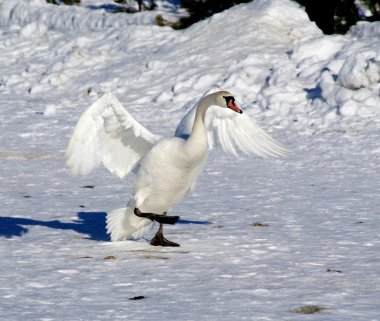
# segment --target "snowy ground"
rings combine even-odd
[[[51,6],[40,0],[0,2],[0,132],[0,196],[3,206],[0,221],[0,320],[288,320],[380,320],[380,283],[379,234],[380,182],[379,159],[380,26],[375,23],[356,26],[346,36],[324,36],[297,6],[288,1],[262,0],[239,6],[183,31],[154,27],[151,12],[129,17],[86,8]],[[166,231],[168,238],[181,244],[180,249],[152,248],[146,241],[111,243],[105,233],[105,212],[126,204],[131,180],[121,181],[102,169],[86,177],[71,177],[64,167],[63,154],[76,121],[85,108],[106,91],[112,91],[133,115],[153,132],[170,135],[191,103],[213,87],[227,89],[234,93],[240,105],[274,136],[295,151],[291,158],[274,160],[246,157],[234,158],[215,149],[194,193],[174,210],[183,220]],[[314,304],[324,309],[312,315],[296,313],[296,308]]]

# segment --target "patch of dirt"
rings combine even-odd
[[[115,260],[116,258],[117,257],[111,255],[109,256],[104,257],[105,260]]]
[[[144,296],[137,296],[129,298],[129,300],[139,300],[147,298]]]
[[[337,269],[327,269],[326,272],[338,273],[342,273],[342,271]]]
[[[146,255],[144,256],[143,257],[143,258],[148,259],[153,259],[164,260],[168,260],[169,258],[170,257],[158,256],[150,255]]]
[[[305,314],[310,314],[319,313],[323,311],[327,310],[327,308],[321,306],[315,305],[306,305],[301,307],[295,308],[291,310],[290,311],[294,313]]]
[[[251,223],[251,226],[256,227],[266,227],[270,225],[268,224],[259,222],[258,222]]]

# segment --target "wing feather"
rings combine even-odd
[[[135,120],[124,108],[114,95],[109,93],[104,95],[88,108],[81,116],[74,130],[66,152],[66,165],[74,175],[86,175],[102,163],[111,173],[115,174],[121,178],[126,176],[141,159],[161,137],[152,133]]]
[[[236,156],[239,151],[248,154],[253,154],[262,157],[283,157],[288,156],[292,153],[285,147],[260,128],[246,113],[240,114],[234,112],[228,109],[213,106],[208,109],[206,114],[205,123],[207,130],[210,149],[217,146],[222,147],[223,150]],[[176,131],[175,135],[179,137],[185,137],[190,135],[195,114],[195,106],[181,121]]]

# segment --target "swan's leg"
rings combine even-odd
[[[180,245],[174,242],[167,240],[163,235],[163,225],[164,224],[160,223],[160,226],[156,234],[151,241],[150,244],[154,246],[163,246],[176,247],[180,246]]]
[[[144,213],[142,212],[137,208],[134,209],[134,214],[137,216],[149,219],[153,221],[157,221],[158,222],[161,224],[174,224],[178,221],[180,217],[178,216],[166,216],[166,211],[165,213],[161,215],[152,213]]]

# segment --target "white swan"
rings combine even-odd
[[[137,173],[132,196],[127,206],[110,212],[107,216],[107,229],[112,241],[141,238],[152,226],[152,221],[158,221],[160,225],[159,230],[151,242],[152,245],[179,246],[163,237],[163,223],[173,224],[180,218],[176,216],[166,216],[167,211],[173,208],[194,186],[197,178],[204,168],[208,157],[209,145],[220,145],[224,150],[236,154],[236,149],[261,156],[287,156],[289,151],[263,131],[246,115],[236,106],[234,97],[228,91],[219,91],[202,98],[196,107],[183,118],[176,132],[176,137],[166,138],[153,134],[135,120],[112,94],[106,94],[89,107],[80,118],[75,128],[66,152],[67,166],[74,175],[86,175],[101,163],[111,172],[122,178],[135,168]]]

